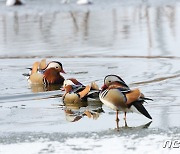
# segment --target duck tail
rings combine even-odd
[[[143,102],[143,100],[139,101],[136,101],[131,104],[139,111],[139,112],[145,116],[150,119],[152,119],[152,118],[148,112],[142,104]]]

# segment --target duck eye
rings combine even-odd
[[[58,69],[60,67],[57,66],[54,68]]]
[[[108,82],[110,83],[112,81],[109,80]]]

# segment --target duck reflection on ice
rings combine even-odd
[[[100,113],[104,112],[102,108],[102,103],[100,102],[80,102],[76,103],[65,103],[64,113],[65,111],[66,120],[70,122],[74,122],[78,121],[82,118],[88,116],[86,117],[91,118],[95,120],[99,118]]]

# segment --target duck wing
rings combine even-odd
[[[127,107],[131,108],[133,106],[142,114],[146,117],[150,119],[152,119],[152,118],[148,112],[143,105],[144,100],[137,100],[139,101],[135,101],[130,105]]]

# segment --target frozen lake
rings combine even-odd
[[[117,153],[121,152],[126,153],[179,153],[179,148],[163,148],[165,140],[176,140],[180,139],[180,96],[179,92],[180,86],[180,71],[179,67],[180,55],[180,28],[180,0],[165,1],[155,0],[144,1],[138,0],[129,0],[128,2],[121,0],[110,1],[96,0],[92,5],[86,6],[79,6],[73,1],[69,4],[62,4],[60,0],[31,0],[27,1],[26,5],[18,7],[5,7],[5,2],[1,0],[0,5],[0,89],[0,153],[24,153],[31,154],[37,153],[41,154],[48,153]],[[27,72],[26,68],[31,66],[33,62],[46,57],[48,61],[55,60],[62,62],[65,72],[66,70],[65,78],[75,77],[84,84],[88,84],[92,81],[96,81],[99,86],[102,86],[104,77],[108,74],[115,74],[119,75],[133,88],[138,87],[148,97],[152,98],[154,101],[144,105],[153,118],[152,122],[145,117],[134,113],[128,113],[127,118],[128,128],[124,127],[123,113],[119,115],[120,119],[120,131],[116,131],[115,112],[103,105],[99,102],[95,103],[91,102],[74,106],[68,106],[68,108],[76,113],[80,117],[78,121],[72,122],[74,117],[68,114],[62,105],[61,91],[53,88],[45,89],[44,87],[36,86],[32,87],[28,85],[27,81],[22,74]],[[83,114],[86,110],[91,111],[93,117],[89,118]]]

